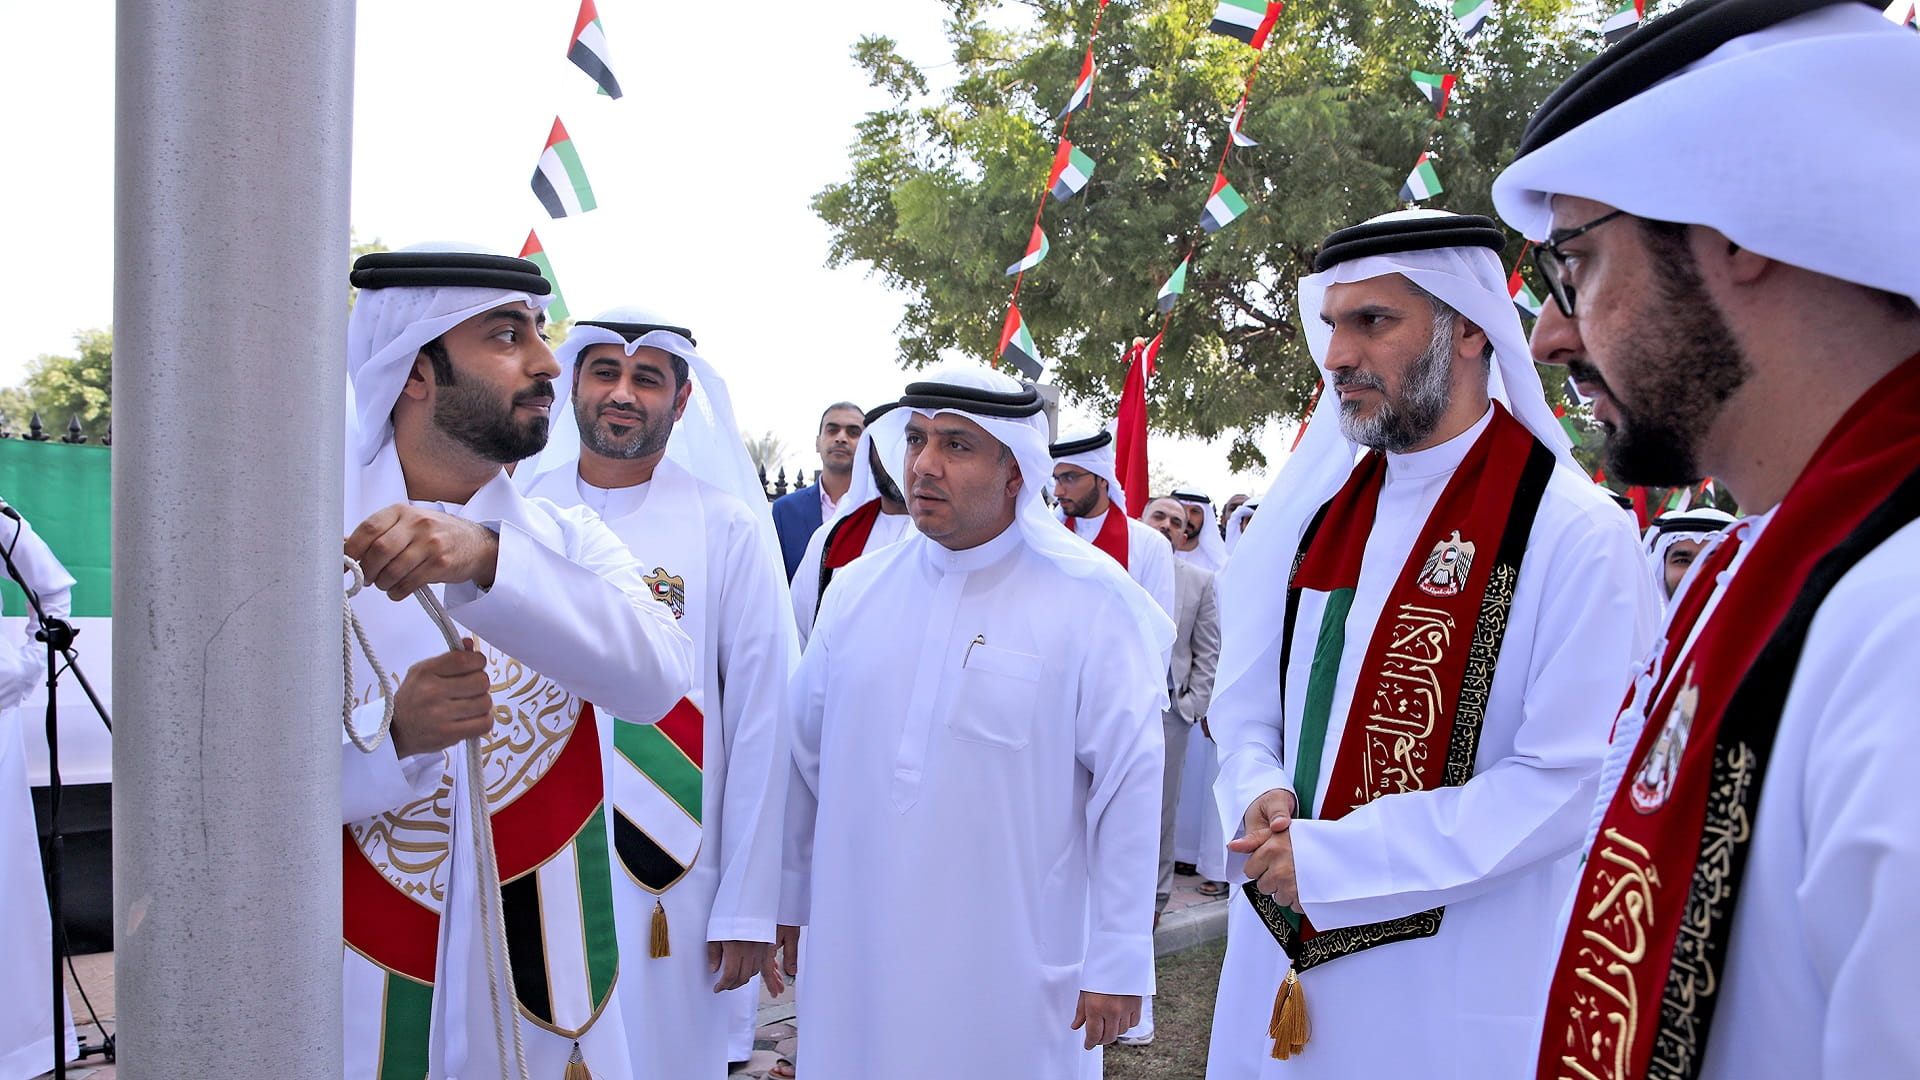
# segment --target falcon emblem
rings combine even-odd
[[[642,577],[656,600],[668,606],[676,620],[683,618],[686,599],[684,577],[668,575],[663,567],[656,566],[653,573]]]
[[[1660,809],[1668,800],[1676,784],[1698,702],[1698,691],[1689,672],[1686,683],[1677,694],[1659,733],[1634,777],[1629,790],[1630,801],[1638,813],[1650,814]]]
[[[1416,586],[1423,592],[1436,597],[1451,597],[1459,593],[1470,571],[1476,550],[1474,543],[1462,541],[1460,532],[1455,529],[1449,539],[1438,542],[1426,560]]]

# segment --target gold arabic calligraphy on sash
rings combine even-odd
[[[1590,901],[1587,917],[1592,926],[1582,930],[1575,972],[1586,988],[1575,993],[1576,1007],[1567,1020],[1563,1041],[1562,1076],[1582,1080],[1626,1080],[1639,1017],[1639,993],[1633,971],[1646,957],[1649,934],[1653,924],[1654,895],[1663,885],[1646,847],[1610,827],[1602,834],[1591,858],[1598,864],[1590,898],[1577,899]]]
[[[496,814],[536,784],[559,757],[579,717],[582,703],[550,680],[482,641],[475,643],[487,656],[494,724],[482,741],[482,771],[489,810]],[[383,876],[405,895],[438,912],[446,896],[446,876],[454,811],[451,770],[444,770],[434,792],[425,798],[349,826],[353,839]],[[379,691],[371,683],[361,690],[361,701],[372,701]]]
[[[1406,603],[1396,612],[1383,663],[1372,691],[1365,730],[1362,787],[1352,793],[1355,808],[1383,795],[1424,789],[1429,740],[1447,709],[1446,695],[1437,670],[1451,644],[1456,621],[1444,610]]]

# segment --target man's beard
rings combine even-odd
[[[1339,416],[1341,432],[1350,442],[1392,453],[1402,453],[1414,448],[1433,434],[1451,402],[1452,370],[1451,366],[1453,319],[1436,319],[1430,345],[1409,368],[1399,397],[1386,396],[1384,381],[1377,376],[1355,372],[1335,373],[1333,387],[1363,386],[1381,390],[1384,399],[1370,417],[1362,418],[1356,415],[1357,403],[1342,402]]]
[[[1698,458],[1699,438],[1715,422],[1725,403],[1752,373],[1747,359],[1707,292],[1685,249],[1655,259],[1658,294],[1641,316],[1639,329],[1620,343],[1612,366],[1637,403],[1629,406],[1586,359],[1567,364],[1577,378],[1604,386],[1620,419],[1607,427],[1606,459],[1609,469],[1624,482],[1652,486],[1687,486],[1703,478]]]
[[[600,423],[601,418],[589,414],[586,404],[576,401],[573,410],[584,449],[599,456],[621,460],[635,459],[654,455],[663,452],[671,436],[672,422],[668,417],[656,422],[651,420],[644,410],[638,410],[631,420],[624,418],[609,423],[638,429],[624,436],[615,436],[603,430]]]
[[[1060,507],[1067,516],[1072,517],[1084,518],[1097,502],[1097,491],[1079,500],[1070,500],[1064,497],[1058,499]]]
[[[547,444],[550,418],[543,415],[518,423],[513,412],[518,405],[544,400],[553,402],[553,384],[543,378],[505,402],[500,401],[497,389],[472,377],[438,383],[431,421],[444,433],[484,460],[508,465],[536,454]]]

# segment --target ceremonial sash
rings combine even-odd
[[[1091,542],[1097,548],[1116,560],[1123,569],[1128,567],[1129,537],[1128,519],[1124,511],[1116,504],[1110,504],[1109,510],[1103,519],[1100,528]],[[1062,519],[1067,528],[1074,529],[1074,518],[1070,516]]]
[[[1835,426],[1774,513],[1688,651],[1683,645],[1732,557],[1732,542],[1723,542],[1699,571],[1675,612],[1661,671],[1642,702],[1647,720],[1588,852],[1550,992],[1537,1076],[1583,1080],[1687,1080],[1698,1075],[1718,1002],[1728,938],[1778,723],[1814,616],[1842,576],[1895,532],[1920,517],[1920,356],[1915,356],[1867,391]]]
[[[708,525],[698,481],[675,461],[661,460],[640,508],[608,522],[648,570],[645,579],[657,600],[666,605],[694,644],[698,671],[693,690],[654,724],[613,719],[614,760],[609,763],[608,786],[614,813],[614,852],[626,879],[657,898],[679,883],[695,865],[702,845],[705,674],[713,645],[708,634]],[[665,907],[656,899],[654,903],[651,957],[668,956]]]
[[[1299,818],[1337,819],[1381,796],[1462,784],[1471,777],[1490,688],[1531,526],[1555,463],[1551,452],[1495,401],[1493,418],[1450,478],[1420,533],[1370,638],[1331,775],[1323,791],[1317,781],[1335,685],[1345,647],[1345,626],[1386,472],[1385,455],[1370,453],[1310,523],[1300,543],[1288,589],[1280,668],[1283,700],[1300,593],[1307,588],[1328,594],[1311,665],[1299,741],[1292,754]],[[1243,891],[1290,959],[1295,974],[1355,952],[1438,933],[1444,908],[1377,923],[1322,931],[1247,883]]]
[[[476,636],[475,648],[486,656],[495,723],[483,747],[483,777],[458,780],[466,797],[485,797],[499,863],[502,902],[518,1009],[530,1022],[573,1039],[591,1027],[610,998],[618,967],[598,726],[591,706]],[[453,753],[437,787],[426,799],[343,827],[343,929],[350,1030],[379,1033],[376,1044],[349,1047],[350,1066],[364,1076],[416,1080],[426,1069],[443,908],[452,873],[474,873],[474,866],[453,866],[452,836],[466,822],[456,799]],[[398,669],[446,649],[439,632],[411,600],[399,605],[372,589],[352,600],[378,656]],[[529,508],[502,473],[467,504],[477,520],[508,520],[557,551],[564,542],[555,524]],[[350,477],[347,505],[350,527],[378,507],[404,500],[404,482],[390,444],[362,476]],[[359,701],[379,696],[373,673],[357,655],[353,671]]]
[[[874,526],[881,512],[881,500],[876,497],[834,522],[825,541],[816,597],[816,611],[835,570],[846,565],[864,553]]]

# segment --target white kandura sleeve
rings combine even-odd
[[[1274,789],[1293,791],[1282,750],[1284,715],[1280,699],[1279,670],[1281,643],[1278,636],[1237,681],[1224,686],[1216,684],[1208,704],[1207,721],[1221,768],[1213,787],[1214,806],[1222,824],[1222,835],[1230,840],[1243,836],[1246,810],[1260,795]],[[1227,870],[1231,880],[1238,880],[1246,855],[1228,852]]]
[[[1075,716],[1077,759],[1092,775],[1085,808],[1090,893],[1088,942],[1080,989],[1110,995],[1151,995],[1154,991],[1153,906],[1159,870],[1160,809],[1164,767],[1162,725],[1153,701],[1165,682],[1165,669],[1159,658],[1148,654],[1138,632],[1116,597],[1106,611],[1087,621]]]
[[[564,553],[550,549],[511,521],[498,522],[499,549],[493,586],[483,592],[470,582],[446,586],[448,614],[524,664],[620,719],[647,724],[665,715],[691,689],[693,675],[692,644],[665,606],[653,599],[643,579],[645,573],[624,544],[589,510],[555,514],[568,546]]]
[[[433,793],[445,772],[447,763],[445,750],[399,758],[390,737],[370,754],[356,748],[342,731],[342,824],[359,821],[381,813],[397,810]],[[355,708],[352,719],[354,730],[363,740],[371,738],[378,729],[383,712],[383,701],[378,698]]]
[[[819,802],[818,787],[825,700],[833,625],[847,590],[831,590],[821,606],[820,618],[789,684],[789,774],[784,815],[781,894],[778,920],[781,925],[805,926],[810,918],[812,857]]]
[[[717,654],[726,762],[719,840],[720,876],[708,927],[708,941],[773,941],[781,883],[782,822],[789,765],[786,750],[789,650],[784,574],[760,542],[753,519],[743,514],[729,524],[724,563],[727,569],[718,606]]]
[[[1370,802],[1334,821],[1296,819],[1290,828],[1302,910],[1322,929],[1389,920],[1474,897],[1517,875],[1569,853],[1582,838],[1613,716],[1636,663],[1650,642],[1657,612],[1639,544],[1629,528],[1608,520],[1532,553],[1548,563],[1529,576],[1543,592],[1530,606],[1539,613],[1513,750],[1460,785],[1395,795]]]

